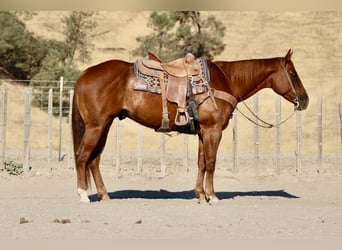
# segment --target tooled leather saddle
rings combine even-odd
[[[193,95],[200,94],[208,91],[208,85],[210,81],[210,77],[206,60],[203,58],[195,58],[190,52],[183,57],[167,63],[163,63],[155,54],[149,52],[149,59],[138,59],[134,64],[134,72],[135,76],[134,81],[134,90],[146,91],[154,93],[161,94],[163,109],[161,127],[156,131],[161,132],[167,132],[171,131],[169,124],[169,114],[167,108],[167,101],[177,104],[177,113],[175,119],[175,124],[181,127],[190,126],[190,133],[196,133],[195,123],[199,121],[196,105],[193,98]]]

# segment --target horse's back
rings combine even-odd
[[[125,61],[119,60],[109,60],[90,67],[84,70],[80,75],[77,80],[76,87],[80,85],[89,84],[107,84],[108,82],[112,82],[119,78],[129,77],[130,69],[131,67],[133,70],[133,64]]]

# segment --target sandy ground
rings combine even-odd
[[[2,170],[0,177],[0,222],[0,239],[227,239],[242,240],[246,239],[335,240],[340,239],[342,232],[342,174],[303,174],[257,175],[245,173],[232,174],[228,171],[218,171],[215,180],[216,191],[220,201],[217,205],[197,204],[193,191],[196,173],[195,169],[187,173],[171,173],[162,178],[156,176],[150,177],[145,173],[129,173],[117,175],[109,168],[103,168],[103,174],[111,199],[107,202],[98,202],[94,189],[90,192],[91,204],[80,204],[76,189],[76,179],[74,171],[61,166],[51,171],[33,171],[22,176],[10,176]]]

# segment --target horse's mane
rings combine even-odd
[[[277,58],[255,59],[250,59],[234,61],[214,61],[214,63],[220,67],[224,71],[226,75],[229,79],[233,78],[237,80],[245,82],[249,82],[256,77],[254,76],[260,73],[260,72],[268,74],[275,70],[275,66],[279,66],[277,64],[281,58]]]

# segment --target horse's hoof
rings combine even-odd
[[[207,202],[205,194],[199,194],[198,197],[197,203],[200,204],[208,203]]]
[[[217,205],[219,203],[219,199],[215,196],[211,196],[207,197],[207,198],[209,205]]]
[[[77,191],[80,197],[80,202],[83,203],[90,203],[90,200],[87,194],[87,191],[79,188],[78,187]]]
[[[110,199],[109,195],[108,194],[104,194],[103,196],[102,194],[101,201],[109,201]]]

